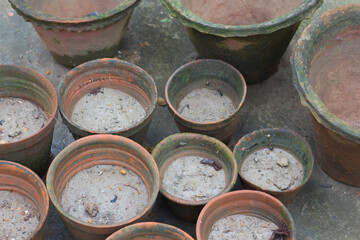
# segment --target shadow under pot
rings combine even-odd
[[[237,164],[230,150],[227,146],[218,140],[204,135],[188,133],[178,133],[170,136],[161,141],[154,149],[152,154],[159,168],[161,181],[160,192],[165,198],[166,203],[177,216],[184,220],[192,222],[196,222],[198,215],[205,204],[215,197],[231,190],[236,182],[237,176]]]
[[[240,190],[235,192],[226,193],[213,199],[204,207],[199,216],[196,226],[196,236],[198,240],[234,239],[240,237],[243,239],[254,239],[254,235],[258,239],[272,239],[295,240],[295,225],[291,215],[285,206],[277,199],[268,194],[259,191],[249,190]]]
[[[234,149],[234,155],[238,164],[240,177],[245,188],[259,190],[267,193],[277,198],[284,203],[290,202],[310,178],[314,164],[314,158],[310,147],[306,141],[299,135],[289,130],[279,129],[261,129],[248,134],[239,140]]]
[[[168,105],[170,113],[173,115],[180,132],[193,132],[207,135],[218,139],[224,142],[228,142],[236,130],[240,117],[240,109],[244,102],[246,94],[246,83],[240,72],[230,65],[219,60],[206,59],[194,61],[184,65],[175,71],[169,79],[165,88],[165,95]]]
[[[301,98],[301,102],[310,110],[312,127],[315,139],[317,155],[322,169],[331,177],[343,183],[360,187],[360,70],[359,65],[360,53],[359,49],[360,43],[360,4],[354,4],[332,9],[314,20],[303,32],[296,45],[292,58],[293,80]]]
[[[155,83],[151,76],[139,67],[128,62],[114,59],[100,59],[85,63],[73,69],[67,73],[64,80],[60,85],[58,91],[60,112],[65,124],[68,126],[75,139],[94,134],[106,133],[124,136],[140,143],[145,139],[152,117],[156,105],[157,95],[157,91]]]
[[[158,194],[160,182],[158,169],[151,155],[142,146],[131,140],[120,136],[99,134],[77,140],[61,151],[50,166],[47,176],[47,186],[51,200],[73,238],[77,240],[102,240],[123,227],[143,220],[148,215],[155,203]]]
[[[58,106],[56,92],[50,81],[42,75],[30,69],[18,66],[10,65],[0,65],[0,159],[19,163],[31,169],[41,176],[45,174],[50,163],[50,150],[52,143],[53,133],[57,115],[57,110]]]
[[[49,197],[45,186],[41,179],[31,170],[19,164],[7,161],[0,160],[0,217],[1,221],[0,228],[0,239],[18,239],[39,240],[43,239],[44,228],[48,214],[49,208]]]
[[[188,234],[180,229],[170,225],[161,223],[153,222],[143,222],[128,226],[114,233],[105,240],[143,240],[147,239],[162,240],[193,240],[193,238]]]
[[[42,0],[10,0],[12,7],[27,21],[31,23],[49,52],[53,56],[55,60],[62,64],[70,67],[74,67],[85,62],[99,58],[112,57],[116,54],[129,22],[134,9],[141,0],[111,0],[107,1],[89,0],[82,1],[64,0],[60,1]]]
[[[276,72],[281,58],[282,57],[302,20],[311,16],[316,9],[322,4],[323,0],[293,0],[289,1],[267,0],[248,1],[230,0],[161,0],[172,16],[178,18],[185,28],[188,35],[196,50],[201,58],[207,58],[220,59],[231,64],[239,70],[243,74],[248,85],[258,83],[267,79]]]

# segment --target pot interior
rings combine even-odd
[[[90,15],[88,14],[94,14],[94,16],[107,12],[122,4],[126,0],[108,0],[104,1],[98,0],[63,0],[59,1],[47,0],[25,0],[27,5],[36,11],[45,13],[56,17],[71,18],[80,18],[85,17]]]
[[[184,6],[198,16],[207,21],[219,24],[230,25],[247,25],[265,22],[279,17],[290,12],[302,3],[305,0],[253,0],[251,1],[247,0],[181,0]]]
[[[338,118],[344,121],[354,128],[360,131],[360,70],[359,66],[360,60],[360,24],[334,34],[329,35],[327,39],[318,44],[311,61],[310,76],[311,85],[313,89],[329,111]]]

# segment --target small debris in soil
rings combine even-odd
[[[98,208],[96,204],[91,202],[87,203],[85,210],[89,215],[89,216],[93,217],[97,217],[96,216],[98,212]]]
[[[90,17],[99,15],[100,14],[96,11],[92,12],[84,16],[85,17]]]
[[[104,93],[101,89],[103,88],[100,87],[98,87],[96,88],[92,90],[91,90],[89,94],[97,96],[96,95],[99,93]]]
[[[157,102],[158,105],[162,107],[165,107],[167,104],[166,100],[164,98],[160,97],[158,97]]]
[[[289,237],[290,235],[290,231],[286,223],[282,223],[278,229],[274,230],[273,229],[273,233],[269,240],[281,240],[285,238],[283,237]]]
[[[50,70],[47,70],[46,73],[46,75],[50,75]]]
[[[288,167],[289,165],[289,159],[286,157],[281,157],[277,160],[277,164],[282,167]]]
[[[111,203],[115,203],[118,198],[116,194],[112,200],[110,200]]]
[[[205,158],[201,160],[200,163],[209,165],[213,166],[216,171],[218,171],[222,169],[222,166],[215,161],[211,159]]]

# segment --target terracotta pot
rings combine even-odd
[[[241,138],[236,145],[233,152],[239,167],[239,174],[244,187],[248,189],[260,190],[269,194],[277,198],[284,203],[290,202],[300,190],[308,181],[312,172],[314,164],[314,158],[310,147],[306,141],[300,136],[292,131],[283,129],[261,129],[248,134]],[[283,191],[270,191],[248,181],[241,175],[241,168],[247,156],[257,149],[270,146],[270,139],[272,147],[278,147],[286,150],[294,155],[299,160],[300,160],[304,170],[304,177],[300,185],[291,189]],[[267,136],[270,135],[270,138]]]
[[[107,133],[124,136],[140,143],[145,139],[155,109],[157,98],[157,89],[154,81],[149,74],[139,67],[128,62],[115,59],[100,59],[85,63],[73,69],[66,74],[64,81],[60,83],[58,90],[59,102],[59,109],[64,122],[69,128],[75,139],[94,134]],[[70,118],[74,107],[78,100],[82,97],[98,87],[106,87],[118,89],[134,97],[144,108],[146,112],[146,116],[139,122],[135,125],[125,129],[120,130],[99,132],[84,128],[74,123]]]
[[[0,144],[0,159],[3,159],[19,163],[31,169],[41,176],[45,174],[50,163],[50,151],[55,123],[56,123],[57,111],[58,104],[55,90],[50,81],[45,77],[39,73],[30,69],[18,66],[10,65],[0,65],[0,97],[19,97],[30,101],[42,107],[48,115],[48,121],[40,131],[27,138],[18,141],[2,144]]]
[[[141,146],[132,140],[119,136],[102,134],[82,138],[74,142],[60,152],[54,160],[49,169],[47,176],[47,186],[50,197],[63,222],[75,240],[97,240],[104,239],[114,232],[126,226],[140,221],[146,217],[155,203],[158,194],[160,182],[158,169],[155,162],[150,154]],[[146,186],[149,194],[149,201],[145,209],[135,217],[117,224],[105,225],[92,224],[78,220],[66,212],[62,207],[60,203],[61,194],[68,181],[81,170],[95,166],[100,164],[117,165],[128,168],[136,173],[142,179]]]
[[[223,191],[220,192],[219,195],[230,191],[236,182],[238,170],[236,161],[232,154],[230,149],[224,144],[218,140],[204,135],[188,133],[178,133],[170,136],[161,141],[153,150],[152,154],[159,168],[160,174],[160,178],[163,179],[165,171],[174,160],[186,156],[198,156],[215,160],[222,166],[225,172],[226,182],[226,186]],[[160,192],[165,198],[166,203],[175,214],[182,219],[192,222],[196,222],[198,216],[201,210],[211,199],[199,200],[200,201],[187,200],[174,196],[169,193],[160,186]]]
[[[228,216],[236,214],[244,214],[262,218],[272,222],[279,226],[283,223],[286,223],[290,231],[290,236],[283,240],[295,240],[295,225],[291,215],[285,206],[278,200],[270,195],[259,191],[249,190],[241,190],[224,194],[217,197],[212,200],[204,207],[199,216],[196,226],[196,234],[197,240],[208,240],[208,235],[213,225],[216,221]]]
[[[310,111],[312,115],[312,124],[318,157],[323,170],[333,178],[341,182],[355,186],[360,186],[360,129],[353,126],[343,120],[332,110],[336,102],[339,102],[348,95],[354,97],[359,94],[353,95],[346,91],[333,102],[329,103],[324,102],[323,97],[324,93],[333,93],[334,88],[336,92],[340,92],[341,85],[345,86],[342,79],[331,79],[330,75],[324,75],[319,78],[312,77],[313,61],[320,54],[331,51],[332,48],[338,44],[336,41],[351,41],[360,35],[352,34],[346,34],[350,31],[354,31],[358,33],[360,30],[360,4],[343,6],[325,13],[316,19],[304,30],[295,47],[292,57],[293,81],[300,95],[302,104],[306,106]],[[352,102],[347,102],[339,109],[343,109],[351,106]],[[327,67],[325,63],[319,71],[329,72],[322,69]],[[352,61],[350,56],[346,55],[347,61]],[[351,89],[358,89],[356,86]],[[354,64],[353,68],[358,68]]]
[[[107,238],[106,240],[128,240],[132,239],[141,240],[153,239],[156,240],[193,240],[193,238],[185,232],[180,229],[170,225],[161,223],[151,222],[142,222],[144,223],[139,223],[128,226],[116,232]]]
[[[168,105],[170,113],[173,115],[180,132],[193,132],[207,135],[218,139],[224,142],[228,142],[230,140],[236,129],[240,118],[240,111],[245,99],[247,89],[245,81],[240,72],[230,65],[220,60],[207,59],[205,60],[201,60],[193,61],[182,66],[173,73],[166,84],[165,91],[165,95]],[[208,78],[224,82],[234,90],[234,93],[227,94],[233,103],[235,108],[235,112],[231,116],[217,121],[207,122],[197,122],[186,119],[177,111],[178,106],[183,95],[192,91],[200,87],[199,84],[203,83],[205,84]]]
[[[134,9],[141,0],[122,0],[100,1],[92,0],[84,2],[75,2],[71,0],[60,1],[14,0],[10,0],[12,7],[27,21],[31,22],[46,47],[55,60],[64,65],[73,67],[90,60],[106,57],[111,57],[115,55],[126,30],[131,16]]]
[[[19,164],[7,161],[0,160],[0,191],[9,191],[17,193],[25,197],[32,202],[39,211],[40,220],[39,224],[32,234],[26,239],[31,240],[43,240],[44,227],[46,223],[47,218],[49,209],[49,197],[45,186],[41,179],[31,170]]]
[[[299,1],[298,6],[295,6],[283,15],[267,21],[249,25],[238,25],[239,23],[230,23],[220,17],[228,10],[233,11],[231,21],[238,18],[233,16],[246,16],[255,9],[243,10],[239,14],[236,7],[240,3],[227,0],[222,1],[188,0],[161,0],[172,16],[178,18],[185,28],[189,37],[198,53],[201,58],[211,58],[224,60],[238,69],[244,76],[247,84],[254,84],[265,80],[275,73],[280,60],[299,25],[302,20],[310,16],[321,4],[323,0],[311,0]],[[263,17],[268,12],[267,0],[264,4],[258,7],[256,11],[260,9],[259,18]],[[202,9],[207,9],[208,15],[196,14],[196,5]],[[294,4],[292,0],[288,4]],[[212,4],[217,2],[218,5]],[[214,20],[211,18],[219,18]]]

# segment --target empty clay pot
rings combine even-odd
[[[36,0],[10,0],[12,7],[27,21],[31,22],[41,39],[52,56],[60,63],[67,66],[73,67],[90,60],[106,57],[111,57],[115,55],[126,30],[131,16],[134,9],[141,0],[119,0],[99,1],[95,0],[75,1],[70,0],[58,1],[44,0],[40,1]]]
[[[240,118],[240,111],[245,99],[247,89],[245,81],[240,72],[230,65],[220,60],[207,59],[205,60],[201,60],[193,61],[182,66],[172,74],[167,83],[165,89],[165,95],[168,105],[170,113],[173,115],[180,132],[193,132],[207,135],[218,139],[224,142],[228,142],[230,140],[236,129]],[[184,118],[177,109],[178,109],[179,103],[185,95],[198,88],[204,87],[206,83],[206,79],[219,81],[224,83],[230,87],[233,91],[224,93],[232,102],[235,108],[235,112],[231,115],[223,119],[217,121],[197,122]]]
[[[239,167],[239,174],[244,187],[248,189],[260,190],[269,194],[277,198],[284,203],[290,202],[305,184],[306,184],[310,177],[314,166],[314,158],[310,147],[306,141],[299,135],[289,130],[281,129],[261,129],[248,134],[241,138],[236,145],[233,152]],[[302,183],[298,186],[288,190],[280,191],[273,191],[259,187],[255,184],[248,181],[241,175],[241,169],[247,156],[257,149],[261,149],[268,146],[281,148],[286,150],[294,155],[302,164],[304,172]]]
[[[239,190],[221,195],[213,199],[204,207],[199,216],[196,226],[196,236],[198,240],[207,240],[213,224],[218,220],[225,217],[236,214],[244,214],[262,218],[272,222],[279,226],[283,223],[286,223],[290,231],[290,236],[284,240],[295,240],[295,225],[291,215],[285,206],[278,200],[270,195],[259,191],[249,190]]]
[[[228,0],[161,0],[172,16],[178,18],[185,28],[189,37],[198,53],[201,58],[212,58],[224,60],[238,69],[244,76],[247,84],[253,84],[261,82],[268,78],[277,71],[277,67],[283,54],[302,20],[310,16],[321,4],[323,0],[304,0],[280,1],[276,0],[250,1]]]
[[[145,240],[149,239],[160,240],[193,240],[193,238],[185,232],[180,229],[170,225],[161,223],[151,222],[142,222],[144,223],[139,223],[128,226],[114,233],[105,240]]]
[[[25,99],[36,104],[45,110],[48,116],[48,120],[41,130],[27,138],[18,141],[2,144],[0,144],[0,159],[3,159],[19,163],[31,169],[41,176],[45,174],[50,163],[50,150],[52,142],[54,128],[56,121],[58,104],[55,90],[50,81],[45,77],[39,73],[30,69],[18,66],[10,65],[0,65],[0,97],[17,97]]]
[[[54,160],[49,169],[47,176],[47,187],[51,200],[74,239],[79,240],[102,240],[121,228],[140,221],[149,213],[155,203],[158,194],[160,182],[158,169],[156,164],[151,155],[141,146],[132,140],[119,136],[100,134],[82,138],[74,142],[61,151]],[[61,195],[67,183],[75,174],[84,169],[92,167],[99,164],[112,165],[118,165],[129,169],[136,173],[142,179],[146,186],[149,194],[149,200],[146,208],[135,217],[126,221],[117,224],[107,225],[103,225],[93,224],[81,221],[68,214],[61,206],[60,201]]]
[[[186,156],[199,156],[217,161],[224,169],[226,181],[225,187],[218,195],[228,192],[231,190],[236,182],[238,171],[236,160],[227,146],[218,140],[204,135],[188,133],[178,133],[170,136],[161,141],[153,150],[152,154],[159,168],[160,178],[163,179],[165,171],[174,160]],[[182,199],[169,193],[163,188],[161,183],[160,190],[161,194],[165,197],[165,201],[173,212],[179,217],[187,221],[196,222],[198,216],[201,210],[211,199],[199,200],[195,201],[191,200]]]
[[[343,6],[329,11],[314,20],[303,32],[297,43],[292,57],[293,81],[300,95],[302,104],[310,110],[318,157],[323,170],[333,178],[341,182],[360,187],[360,128],[359,69],[356,62],[360,58],[358,49],[360,40],[360,4]]]
[[[59,109],[64,122],[69,128],[75,139],[94,134],[107,133],[124,136],[140,143],[145,139],[152,117],[156,105],[157,97],[157,91],[155,83],[151,76],[141,68],[128,62],[115,59],[100,59],[85,63],[73,69],[66,74],[64,81],[60,83],[58,90],[59,104]],[[93,90],[100,87],[111,88],[118,89],[128,94],[136,99],[142,106],[145,109],[146,115],[142,120],[134,125],[124,129],[112,131],[97,132],[90,129],[86,129],[74,123],[70,118],[75,105],[79,99]]]
[[[19,164],[7,161],[0,160],[0,191],[11,191],[19,194],[23,196],[32,202],[39,212],[40,220],[39,224],[32,234],[26,239],[30,240],[43,240],[44,227],[46,223],[47,218],[49,209],[49,197],[44,183],[34,172],[27,168]]]

